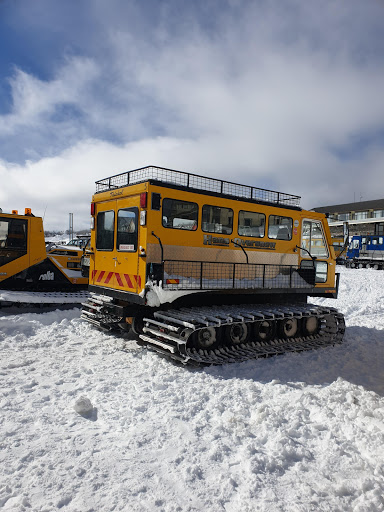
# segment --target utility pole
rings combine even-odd
[[[70,240],[73,240],[73,213],[69,213],[69,232]]]

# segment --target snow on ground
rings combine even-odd
[[[1,386],[0,487],[0,508],[9,511],[204,511],[214,512],[293,511],[384,511],[384,271],[342,269],[340,295],[337,301],[316,300],[339,308],[346,316],[347,326],[345,344],[316,351],[203,369],[184,368],[140,347],[132,339],[124,340],[99,332],[80,320],[78,309],[37,314],[27,313],[16,315],[0,313]]]
[[[69,242],[70,238],[68,235],[62,234],[61,235],[47,236],[45,236],[46,243],[47,242],[51,242],[59,244],[66,244]]]

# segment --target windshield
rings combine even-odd
[[[27,254],[27,220],[12,218],[0,218],[0,266],[10,262],[26,254]]]

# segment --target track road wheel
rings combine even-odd
[[[219,331],[213,327],[205,327],[194,332],[191,337],[191,340],[194,347],[199,350],[212,350],[216,349],[219,345]]]
[[[279,322],[279,332],[283,338],[292,338],[296,336],[297,336],[299,328],[298,321],[296,318],[285,318]]]
[[[250,335],[250,326],[245,323],[236,323],[225,327],[225,334],[226,342],[230,345],[237,345],[247,343]]]
[[[313,335],[317,333],[319,327],[319,323],[318,318],[314,316],[310,316],[303,319],[303,323],[302,323],[304,335]]]
[[[269,341],[274,337],[275,331],[275,324],[273,321],[269,320],[261,320],[263,321],[256,322],[254,325],[254,334],[257,342],[264,342]]]

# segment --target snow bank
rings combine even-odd
[[[203,369],[184,368],[138,346],[134,339],[121,339],[98,331],[79,320],[79,309],[41,314],[0,315],[1,453],[0,508],[15,511],[151,511],[177,512],[207,510],[211,512],[291,511],[295,512],[349,510],[358,512],[384,510],[384,295],[380,282],[384,275],[378,271],[342,269],[340,299],[328,302],[343,311],[347,321],[346,340],[343,345],[310,352]],[[81,396],[88,397],[98,414],[86,418],[76,413],[74,405]]]

